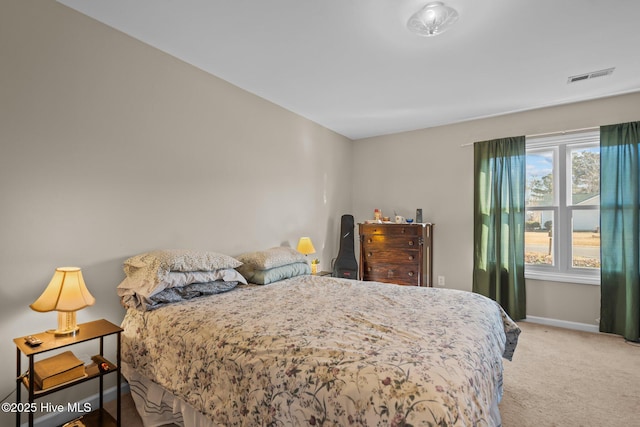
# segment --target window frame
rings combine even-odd
[[[553,149],[554,155],[553,170],[554,198],[554,206],[525,206],[526,211],[553,211],[553,231],[552,249],[554,256],[554,265],[541,265],[525,264],[525,278],[529,279],[595,285],[600,285],[600,268],[573,267],[572,251],[573,247],[573,227],[572,220],[574,212],[581,211],[598,210],[600,205],[579,205],[569,204],[571,192],[571,162],[566,158],[571,149],[585,147],[599,146],[600,142],[599,130],[595,131],[584,131],[567,134],[533,137],[526,137],[526,154]]]

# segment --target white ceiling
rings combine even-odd
[[[58,0],[64,4],[246,90],[353,139],[430,127],[473,119],[638,91],[640,87],[640,0],[449,0],[444,3],[458,10],[459,18],[452,28],[437,37],[420,37],[406,30],[406,20],[429,0]],[[613,75],[567,84],[567,77],[614,67]]]

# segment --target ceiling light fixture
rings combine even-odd
[[[427,37],[438,35],[447,30],[458,18],[458,13],[452,8],[445,5],[442,2],[436,1],[427,4],[420,10],[411,16],[407,24],[409,30],[419,35]]]

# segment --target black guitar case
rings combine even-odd
[[[333,271],[333,277],[357,279],[358,271],[358,266],[355,255],[354,246],[354,217],[348,213],[342,216],[341,222],[340,245],[339,252],[334,264]]]

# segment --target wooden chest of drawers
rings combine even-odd
[[[360,244],[360,250],[359,277],[363,280],[375,281],[414,286],[433,286],[432,275],[432,259],[433,254],[432,241],[433,224],[427,223],[419,224],[359,224]]]

